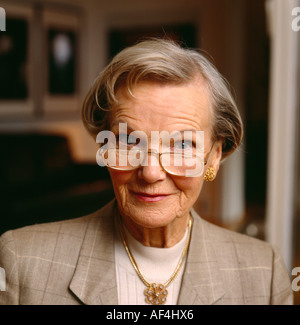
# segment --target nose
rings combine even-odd
[[[154,183],[158,181],[164,180],[166,177],[166,173],[159,163],[159,157],[150,153],[148,153],[147,160],[147,164],[143,164],[143,165],[139,167],[138,174],[139,178],[144,180],[149,183]]]

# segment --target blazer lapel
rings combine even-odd
[[[118,303],[117,298],[117,290],[114,255],[114,211],[115,201],[113,201],[91,216],[89,222],[83,242],[80,253],[77,266],[69,287],[70,289],[82,303],[94,305],[115,305]]]
[[[81,249],[77,265],[72,279],[69,288],[82,303],[94,305],[118,305],[114,252],[114,214],[115,200],[94,214],[88,217],[89,221]],[[213,246],[209,244],[208,236],[209,230],[206,222],[199,217],[196,212],[192,210],[192,214],[194,221],[192,233],[191,242],[179,297],[178,304],[191,305],[207,305],[217,303],[225,293],[223,284],[221,271],[219,269]]]
[[[178,302],[178,304],[191,305],[209,305],[217,303],[222,297],[225,294],[221,271],[219,270],[218,261],[217,261],[213,246],[208,239],[209,228],[207,230],[207,223],[199,217],[197,213],[192,209],[192,214],[194,222],[192,233],[190,249],[188,254],[187,261]]]

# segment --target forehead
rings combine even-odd
[[[199,130],[204,131],[211,128],[212,120],[212,110],[209,92],[203,80],[196,80],[192,82],[178,85],[170,84],[162,84],[151,82],[142,82],[133,87],[130,93],[126,88],[120,88],[117,93],[118,104],[113,107],[110,121],[112,127],[121,122],[126,122],[131,129],[136,130],[143,130],[144,132],[159,131],[166,131]]]

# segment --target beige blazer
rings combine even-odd
[[[81,218],[65,221],[31,226],[7,232],[0,237],[0,266],[5,269],[7,280],[5,292],[0,292],[0,305],[15,304],[30,305],[100,304],[118,305],[114,253],[114,224],[113,211],[115,200],[96,212]],[[243,235],[220,228],[205,221],[192,211],[194,219],[191,242],[179,297],[178,304],[192,305],[211,304],[293,304],[293,295],[289,277],[280,257],[269,244]]]

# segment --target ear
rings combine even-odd
[[[214,145],[207,163],[207,168],[209,167],[213,167],[215,171],[216,175],[219,169],[222,157],[222,150],[223,140],[217,140]]]

